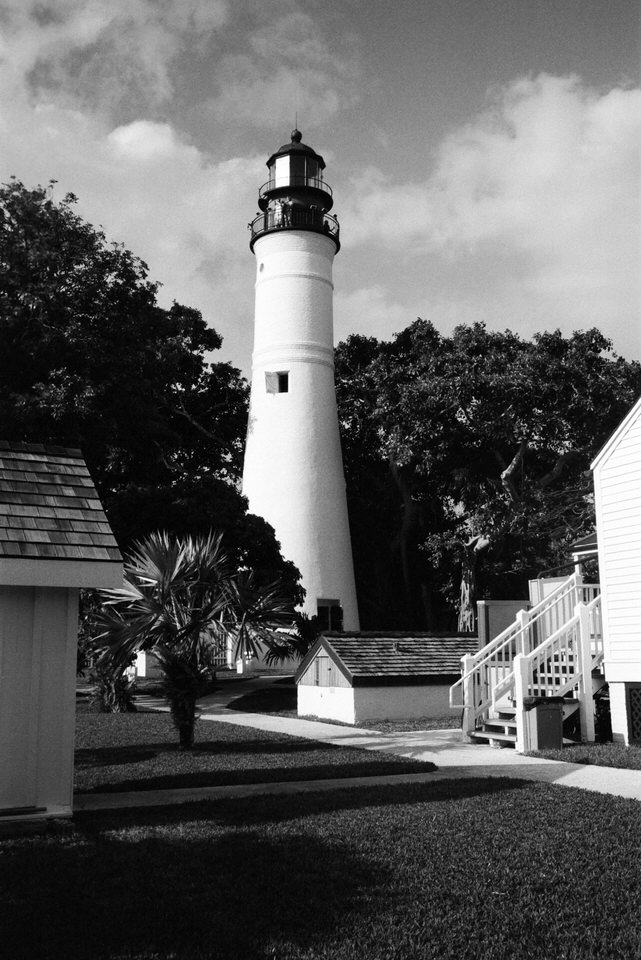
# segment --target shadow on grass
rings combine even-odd
[[[276,755],[311,754],[324,752],[341,751],[341,747],[334,744],[298,737],[283,735],[262,733],[259,738],[239,740],[206,739],[196,740],[193,750],[181,755],[196,757],[200,754],[208,754],[217,756]],[[121,753],[133,755],[136,751],[156,755],[163,753],[181,753],[177,737],[175,741],[141,743],[121,746],[85,747],[75,750],[75,756],[78,761],[116,756]],[[202,727],[197,727],[197,736]]]
[[[238,741],[215,740],[198,742],[192,751],[180,752],[177,742],[141,744],[77,749],[75,757],[76,788],[78,792],[115,792],[270,782],[353,777],[434,771],[434,764],[389,754],[289,737],[272,737]]]
[[[129,835],[97,835],[79,846],[58,846],[39,849],[36,857],[21,855],[19,849],[7,858],[12,878],[11,915],[4,920],[4,946],[12,960],[98,960],[102,958],[157,957],[256,960],[267,956],[262,946],[272,937],[307,944],[311,936],[329,935],[338,918],[356,904],[363,891],[376,886],[384,877],[357,856],[308,836],[262,837],[242,833],[183,836],[137,836],[136,831]],[[319,886],[334,889],[334,912],[318,915],[314,896]]]
[[[74,819],[81,829],[88,832],[122,827],[168,825],[199,820],[206,820],[230,828],[241,828],[302,819],[329,813],[364,810],[373,807],[393,805],[397,806],[467,799],[537,787],[530,782],[510,777],[471,778],[434,780],[418,783],[375,784],[324,791],[314,791],[291,794],[258,795],[215,800],[200,801],[162,807],[139,808],[77,813]]]
[[[97,768],[107,766],[117,766],[148,761],[157,756],[159,752],[158,745],[154,745],[150,747],[130,747],[90,749],[82,749],[75,752],[75,763],[86,767]]]
[[[313,766],[279,767],[269,767],[254,769],[241,769],[170,774],[127,779],[89,786],[78,786],[76,792],[87,793],[112,793],[169,789],[185,789],[210,786],[225,786],[268,783],[342,779],[358,777],[372,777],[418,773],[429,773],[437,769],[434,764],[427,762],[379,762],[374,765],[365,761],[361,764],[317,764]]]
[[[349,842],[349,830],[336,838],[334,815],[381,807],[371,823],[377,826],[380,817],[393,817],[405,805],[462,799],[523,788],[524,783],[505,780],[443,781],[431,784],[351,789],[324,793],[238,799],[151,809],[127,810],[77,815],[72,837],[38,838],[2,844],[4,869],[0,911],[4,954],[14,960],[98,960],[132,958],[180,958],[257,960],[274,956],[268,944],[285,942],[298,948],[303,957],[312,946],[331,939],[342,924],[363,915],[376,916],[395,867],[362,853],[356,840]]]
[[[144,760],[166,754],[176,754],[187,760],[191,757],[195,762],[199,756],[225,757],[260,756],[285,756],[326,752],[341,749],[337,746],[303,738],[285,737],[278,739],[278,735],[272,734],[268,740],[266,734],[256,739],[234,740],[226,741],[218,739],[196,741],[192,750],[188,752],[180,751],[179,741],[154,742],[132,745],[78,748],[75,752],[75,759],[78,764],[94,766],[133,762],[137,759]]]
[[[284,678],[286,682],[276,681],[267,688],[255,690],[242,695],[232,700],[227,704],[227,708],[231,710],[250,713],[276,714],[283,713],[297,715],[297,690],[291,678]]]

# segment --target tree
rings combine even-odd
[[[337,350],[339,409],[347,458],[357,456],[347,467],[348,497],[351,476],[360,475],[359,488],[364,491],[371,462],[376,464],[376,484],[381,482],[383,465],[387,465],[387,491],[397,490],[395,520],[399,563],[414,622],[407,626],[439,626],[439,596],[451,610],[457,607],[459,628],[471,629],[477,596],[523,596],[528,578],[567,559],[567,545],[594,524],[589,463],[641,390],[641,367],[609,354],[610,344],[596,329],[563,337],[559,331],[537,335],[529,342],[510,332],[491,333],[481,324],[457,327],[451,337],[442,337],[430,323],[418,320],[388,343],[366,343],[369,356],[355,383],[348,375],[349,363],[364,347],[362,338],[352,338]],[[353,434],[364,440],[365,455],[352,440]],[[354,423],[354,410],[361,410],[364,423]]]
[[[102,494],[113,494],[132,482],[172,480],[178,471],[236,473],[240,459],[246,411],[246,384],[230,364],[207,364],[206,355],[220,347],[222,338],[205,323],[198,311],[175,304],[167,311],[156,303],[158,285],[148,280],[146,265],[119,244],[108,244],[102,231],[94,229],[72,210],[77,199],[70,193],[57,203],[52,199],[53,187],[30,190],[14,179],[0,189],[0,403],[2,428],[16,438],[80,443]]]
[[[56,201],[54,183],[30,189],[15,179],[0,187],[0,417],[3,436],[25,441],[58,443],[81,447],[122,550],[163,525],[175,524],[177,532],[204,536],[211,527],[224,528],[227,544],[239,561],[256,568],[266,583],[281,575],[291,591],[297,590],[298,573],[292,565],[283,563],[272,528],[247,514],[247,504],[238,491],[247,416],[248,386],[236,368],[227,363],[210,361],[223,341],[195,309],[175,304],[169,310],[157,306],[158,284],[149,281],[147,265],[120,244],[113,243],[75,212],[76,197],[71,193]]]
[[[238,571],[224,550],[222,534],[211,533],[204,537],[176,537],[165,532],[156,532],[137,544],[125,564],[124,587],[101,592],[104,602],[98,641],[102,648],[99,664],[121,674],[139,651],[154,651],[162,671],[164,692],[170,704],[171,715],[178,730],[181,750],[193,747],[198,698],[208,689],[215,674],[214,659],[230,640],[236,656],[257,655],[274,644],[273,630],[278,626],[291,624],[294,618],[291,600],[283,596],[279,584],[261,585],[251,570]]]

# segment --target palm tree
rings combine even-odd
[[[230,639],[236,657],[259,654],[274,645],[273,630],[280,625],[291,623],[294,617],[292,603],[281,595],[278,584],[260,585],[252,571],[235,571],[223,549],[222,535],[212,532],[208,536],[175,537],[166,532],[157,532],[136,543],[124,567],[124,582],[122,588],[102,592],[103,606],[99,621],[101,632],[97,639],[102,648],[99,662],[121,673],[140,651],[153,651],[159,662],[163,677],[163,690],[170,704],[171,716],[178,730],[181,750],[193,747],[197,699],[208,689],[215,674],[214,660]]]

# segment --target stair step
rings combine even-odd
[[[484,730],[475,730],[470,736],[471,741],[479,740],[483,740],[487,741],[491,744],[495,742],[498,744],[505,746],[514,745],[516,742],[516,734],[508,733],[502,733],[495,731]]]
[[[498,718],[503,719],[510,719],[514,717],[516,713],[516,707],[505,707],[501,706],[496,708],[496,714]]]
[[[506,733],[516,731],[517,723],[515,719],[489,719],[484,722],[483,727],[484,730],[494,730],[495,728]]]

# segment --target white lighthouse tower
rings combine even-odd
[[[259,190],[260,215],[251,223],[251,246],[256,258],[255,332],[249,421],[242,486],[251,510],[273,525],[283,555],[299,568],[306,593],[303,611],[311,616],[318,615],[323,628],[355,630],[359,627],[335,394],[333,352],[333,259],[340,246],[338,220],[328,213],[333,204],[331,188],[323,180],[324,159],[301,141],[301,133],[294,129],[290,141],[268,159],[269,180]]]

